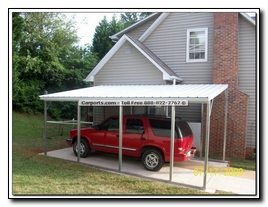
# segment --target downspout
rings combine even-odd
[[[177,79],[180,83],[181,82],[183,81],[183,79],[177,76],[169,76],[169,80],[173,80],[173,85],[177,85],[176,84]]]

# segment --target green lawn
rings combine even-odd
[[[14,196],[17,195],[177,195],[205,195],[209,193],[192,189],[180,187],[173,185],[150,181],[130,176],[111,173],[85,165],[40,155],[37,154],[44,151],[43,128],[43,116],[37,116],[13,112],[12,123],[12,191]],[[53,150],[67,147],[65,140],[68,135],[69,129],[73,126],[69,125],[64,125],[62,129],[59,124],[48,124],[48,150]],[[217,192],[217,194],[227,194],[224,192]]]

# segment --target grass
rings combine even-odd
[[[155,182],[126,175],[110,173],[106,171],[101,170],[85,165],[40,155],[37,154],[44,151],[43,128],[43,116],[37,116],[13,112],[12,123],[12,194],[14,195],[152,195],[207,195],[212,195],[205,192],[197,190],[159,182]],[[63,128],[56,124],[48,124],[48,136],[52,139],[48,139],[48,150],[53,150],[67,147],[65,140],[68,135],[69,130],[73,126],[65,124]],[[215,194],[229,194],[225,192],[218,192]]]
[[[247,159],[230,158],[229,158],[226,159],[229,161],[231,167],[236,168],[241,168],[245,170],[251,170],[255,171],[256,169],[256,165],[255,165],[256,163],[254,159],[247,160]]]
[[[255,157],[251,159],[242,159],[231,157],[226,157],[226,159],[224,160],[228,161],[229,165],[229,167],[236,168],[241,168],[245,170],[251,170],[255,171],[256,170],[256,166]],[[211,159],[222,160],[222,156],[211,154],[209,154],[209,158]],[[199,152],[197,152],[196,154],[197,158],[199,156]],[[204,157],[204,152],[203,155],[202,153],[203,157]]]

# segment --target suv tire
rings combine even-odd
[[[83,158],[87,157],[89,155],[90,151],[91,151],[89,146],[86,140],[85,139],[81,139],[80,142],[80,157]],[[76,156],[78,155],[78,151],[77,138],[73,144],[73,151]]]
[[[157,171],[161,169],[164,163],[164,161],[162,153],[158,150],[152,149],[148,149],[150,150],[146,150],[142,156],[142,161],[145,168],[150,171]]]

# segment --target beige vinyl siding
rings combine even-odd
[[[255,148],[256,134],[256,93],[256,54],[256,50],[255,39],[256,41],[255,32],[255,27],[244,18],[241,16],[239,16],[239,59],[238,82],[238,88],[243,92],[249,95],[248,104],[247,132],[246,147]]]
[[[128,42],[126,42],[107,63],[96,75],[94,84],[95,86],[102,85],[118,85],[141,84],[165,84],[162,72],[157,68],[145,57],[133,46]],[[94,123],[99,123],[110,115],[119,115],[119,107],[94,107]],[[145,107],[133,107],[133,114],[141,114],[145,113]],[[130,114],[130,107],[124,107],[123,114]],[[129,52],[129,48],[131,48],[131,53],[124,53],[126,49]]]
[[[157,68],[143,55],[133,46],[127,41],[114,55],[95,76],[95,86],[100,85],[108,85],[129,84],[165,84],[162,72]]]
[[[214,18],[214,14],[209,12],[205,13],[181,12],[175,12],[169,14],[163,21],[152,33],[143,43],[151,50],[164,62],[175,72],[180,76],[183,80],[182,84],[207,84],[212,83],[213,55],[213,46]],[[204,62],[186,63],[187,29],[197,29],[199,28],[208,28],[208,61]]]
[[[119,106],[95,106],[94,109],[94,125],[98,124],[110,116],[117,115],[119,115]],[[131,109],[129,108],[131,107],[125,106],[127,107],[123,107],[123,115],[127,115],[130,114]]]
[[[105,117],[104,110],[104,106],[94,106],[93,111],[94,111],[93,115],[94,113],[93,120],[93,124],[96,125],[100,123]]]
[[[189,122],[194,122],[201,123],[201,104],[189,104],[189,106],[187,107],[176,107],[176,116],[177,116]]]
[[[213,49],[214,17],[214,13],[200,13],[178,12],[176,13],[170,13],[163,21],[143,43],[152,51],[175,72],[184,80],[181,84],[208,84],[212,83],[213,65]],[[186,63],[187,29],[197,29],[200,28],[208,28],[208,61],[204,62]],[[177,107],[175,114],[188,121],[195,122],[201,122],[201,104],[193,104],[185,108]]]

